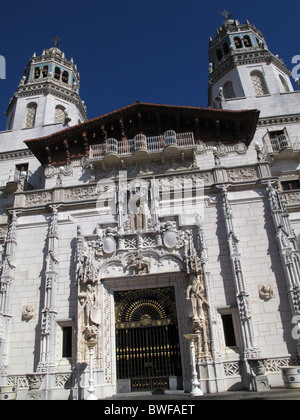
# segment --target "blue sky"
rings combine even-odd
[[[232,17],[243,23],[247,19],[263,32],[270,50],[284,59],[288,68],[292,70],[292,56],[300,55],[299,32],[300,0],[265,0],[261,1],[213,0],[208,1],[198,0],[63,0],[38,1],[22,0],[0,0],[1,23],[0,28],[0,54],[6,58],[7,78],[0,81],[0,130],[4,130],[6,119],[3,114],[6,110],[10,98],[16,90],[26,65],[34,52],[40,55],[43,50],[52,46],[52,39],[57,35],[62,38],[60,47],[68,59],[73,57],[81,76],[80,94],[88,108],[88,118],[93,118],[120,108],[136,101],[166,104],[207,107],[208,49],[209,36],[215,37],[217,27],[221,26],[224,19],[219,13],[225,9],[232,11]]]

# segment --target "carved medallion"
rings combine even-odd
[[[102,239],[103,249],[104,253],[109,254],[111,254],[115,252],[116,250],[116,242],[112,237],[108,236],[107,236]]]
[[[163,236],[163,242],[166,248],[171,249],[175,248],[177,244],[177,233],[174,231],[167,231]]]

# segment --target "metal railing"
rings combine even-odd
[[[114,153],[120,155],[131,155],[140,150],[145,150],[151,153],[159,152],[170,146],[176,146],[179,148],[189,148],[195,146],[194,136],[192,132],[177,134],[174,130],[169,130],[161,136],[147,137],[143,134],[139,134],[134,137],[134,139],[119,141],[113,138],[108,138],[105,144],[90,145],[90,159],[95,159],[102,158],[109,153]]]
[[[272,148],[274,152],[278,152],[287,147],[290,147],[291,145],[288,138],[285,134],[281,134],[270,138]]]
[[[31,176],[33,175],[32,172],[27,170],[28,171],[19,172],[14,169],[12,169],[7,176],[7,174],[3,175],[0,176],[0,187],[6,186],[8,182],[9,183],[20,183],[22,176],[24,180],[26,182],[28,182]]]

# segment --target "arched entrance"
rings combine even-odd
[[[182,376],[180,350],[177,321],[174,287],[165,288],[115,292],[116,328],[116,345],[117,379],[130,381],[131,392],[173,389],[177,389]]]

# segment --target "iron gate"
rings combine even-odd
[[[181,362],[174,293],[174,288],[164,288],[130,292],[119,292],[115,293],[116,311],[116,323],[117,379],[131,379],[131,391],[158,390],[169,389],[169,378],[181,376]]]

